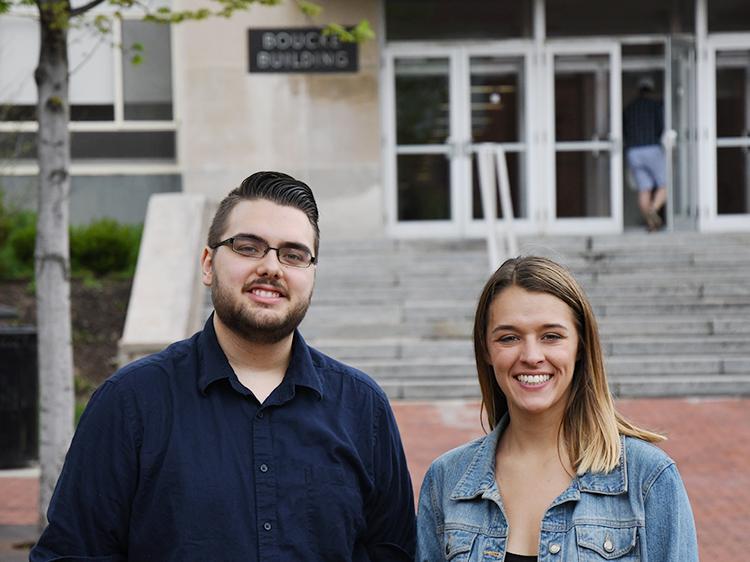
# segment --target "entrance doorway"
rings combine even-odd
[[[614,42],[588,42],[577,43],[568,42],[550,43],[547,55],[551,99],[548,106],[547,123],[553,142],[548,146],[549,192],[547,203],[550,219],[549,230],[559,232],[619,232],[622,222],[622,188],[620,140],[621,136],[620,57],[619,45]]]
[[[622,117],[624,105],[636,96],[638,83],[645,76],[650,77],[664,106],[664,129],[670,132],[666,149],[668,198],[664,218],[668,229],[696,229],[698,214],[696,72],[695,46],[691,37],[672,36],[659,38],[630,38],[626,40],[550,40],[541,45],[528,41],[490,42],[483,44],[392,44],[385,49],[384,98],[388,226],[394,236],[480,237],[484,235],[476,156],[479,143],[497,143],[505,149],[517,231],[521,233],[614,233],[643,226],[635,190],[631,188],[623,156]],[[750,46],[744,50],[730,49],[731,56],[719,53],[717,76],[735,105],[743,103],[750,88],[745,75],[739,76],[743,56],[750,57]],[[716,144],[728,154],[721,162],[722,178],[741,172],[750,178],[750,165],[736,155],[750,146],[748,134],[729,131]],[[749,212],[748,180],[741,195],[720,195],[721,209]],[[750,117],[750,103],[743,106]]]
[[[695,47],[692,37],[671,36],[665,40],[651,41],[639,41],[622,44],[622,96],[624,107],[638,96],[638,84],[644,79],[650,80],[654,87],[654,97],[662,101],[664,110],[663,127],[666,134],[662,137],[666,163],[666,184],[668,199],[663,213],[667,230],[693,230],[697,227],[698,209],[697,152],[697,117],[695,78],[696,74]],[[637,204],[637,188],[623,158],[623,229],[644,228],[643,219]]]
[[[708,108],[709,138],[707,149],[708,171],[708,183],[716,189],[705,189],[703,195],[707,203],[708,215],[703,222],[708,229],[746,230],[750,222],[750,41],[747,37],[725,36],[714,36],[709,39],[708,73],[713,79],[710,84],[713,88],[713,107]]]
[[[387,202],[389,231],[396,236],[438,236],[461,237],[482,235],[482,212],[476,156],[479,144],[492,143],[501,145],[506,151],[514,211],[520,228],[528,230],[535,202],[529,189],[528,100],[529,46],[524,41],[512,45],[454,46],[392,47],[387,51],[385,104],[386,170],[389,185]]]

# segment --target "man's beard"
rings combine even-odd
[[[283,318],[263,318],[262,309],[251,310],[244,302],[233,299],[231,292],[222,285],[218,277],[214,271],[214,278],[211,287],[211,295],[215,312],[224,325],[239,336],[249,342],[263,344],[275,344],[286,338],[296,329],[303,319],[310,305],[311,295],[290,309]],[[276,284],[266,280],[265,284]]]

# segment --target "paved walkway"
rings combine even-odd
[[[619,400],[619,410],[636,423],[667,434],[669,438],[662,446],[677,462],[691,499],[697,523],[702,561],[731,562],[748,559],[747,546],[750,532],[750,399],[713,399],[707,400],[681,399]],[[480,425],[478,402],[444,401],[440,402],[394,402],[394,408],[402,433],[416,493],[429,463],[439,454],[483,433]],[[34,472],[0,472],[0,562],[25,561],[28,551],[13,546],[33,538],[39,483]]]

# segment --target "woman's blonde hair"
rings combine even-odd
[[[581,287],[566,268],[547,258],[530,256],[508,259],[488,280],[480,296],[475,317],[474,332],[475,357],[482,398],[482,407],[486,410],[490,428],[494,428],[508,410],[506,397],[497,383],[493,368],[488,362],[487,331],[490,305],[505,288],[517,286],[528,291],[550,294],[565,302],[573,313],[579,337],[579,350],[561,429],[564,442],[570,459],[578,474],[588,472],[608,472],[617,466],[621,452],[620,434],[654,442],[663,441],[665,437],[632,425],[616,411],[607,381],[597,324],[590,304]]]

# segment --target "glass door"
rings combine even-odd
[[[521,43],[507,44],[494,43],[485,46],[441,45],[390,45],[386,50],[384,106],[385,119],[388,227],[390,234],[399,237],[448,237],[485,236],[476,155],[480,144],[489,143],[502,145],[506,153],[515,216],[521,219],[517,224],[522,229],[527,226],[533,199],[528,192],[527,114],[526,89],[527,46]]]
[[[502,56],[490,53],[472,52],[467,55],[468,93],[466,116],[471,164],[469,186],[470,230],[472,234],[484,235],[483,212],[480,192],[477,154],[480,144],[500,145],[505,151],[514,218],[518,220],[513,227],[527,231],[534,196],[529,191],[529,148],[527,140],[528,120],[528,104],[526,98],[527,89],[528,57],[523,51],[513,54],[506,49]],[[497,217],[501,218],[504,214],[497,194]]]
[[[619,232],[622,228],[622,191],[620,54],[619,45],[613,42],[591,42],[584,44],[561,42],[550,44],[548,52],[549,88],[552,92],[548,112],[548,128],[552,135],[549,154],[549,169],[554,170],[549,180],[548,201],[550,221],[550,230],[558,232]]]
[[[432,48],[422,52],[410,50],[403,53],[391,53],[387,58],[385,103],[384,110],[386,117],[385,133],[387,148],[386,161],[389,186],[387,203],[388,225],[392,234],[410,236],[453,236],[459,232],[456,208],[459,153],[453,139],[456,133],[455,114],[458,101],[456,93],[456,56],[446,49]]]
[[[697,227],[698,212],[697,151],[696,60],[694,40],[690,37],[683,37],[672,36],[667,43],[666,63],[665,131],[664,142],[667,155],[667,185],[668,191],[667,214],[667,228],[674,230],[693,230]]]
[[[706,198],[709,216],[705,220],[707,228],[750,230],[750,42],[744,37],[709,38],[709,67],[714,79],[715,91],[710,126],[709,160],[711,164],[710,175],[714,180],[713,185],[707,187]]]

